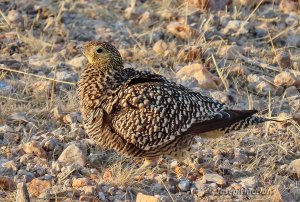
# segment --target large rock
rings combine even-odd
[[[15,171],[12,170],[12,169],[1,166],[0,167],[0,176],[3,176],[1,175],[6,176],[13,177],[15,175]],[[6,162],[6,161],[7,160],[3,161]]]
[[[91,185],[92,183],[92,181],[86,178],[76,178],[78,179],[73,179],[72,186],[72,187],[77,188],[83,187],[84,186]]]
[[[186,192],[190,190],[190,182],[187,180],[182,180],[178,183],[178,187],[180,191]]]
[[[18,170],[18,166],[15,161],[11,160],[9,161],[8,161],[2,164],[3,167],[10,169],[16,172]]]
[[[294,160],[290,163],[288,167],[288,171],[289,171],[291,175],[299,179],[300,179],[300,159],[295,159],[297,160]]]
[[[3,81],[0,81],[0,89],[2,94],[7,94],[11,93],[11,92],[13,89],[13,87],[7,83]]]
[[[205,174],[203,177],[203,181],[209,182],[213,182],[219,185],[224,185],[226,184],[226,180],[220,175],[216,174]]]
[[[298,12],[296,11],[300,10],[300,5],[298,1],[296,0],[281,0],[279,5],[279,9],[284,12],[287,13],[294,12]]]
[[[44,190],[45,190],[51,187],[52,185],[50,181],[48,180],[42,180],[38,178],[33,179],[31,182],[28,183],[28,191],[31,197],[36,197],[40,195],[40,194],[44,192]]]
[[[289,68],[291,66],[292,62],[290,58],[290,56],[288,52],[287,51],[283,51],[283,52],[278,53],[273,60],[273,63],[276,63],[283,69]]]
[[[136,202],[159,202],[159,199],[154,196],[142,194],[143,193],[138,193],[136,198]]]
[[[74,67],[74,69],[78,70],[84,67],[84,65],[86,62],[86,58],[83,56],[77,56],[79,57],[75,57],[71,59],[71,60],[66,63],[70,65],[73,67]]]
[[[71,144],[62,152],[58,159],[59,162],[67,164],[77,164],[81,166],[85,166],[86,162],[86,155],[84,151],[78,146],[75,144]]]
[[[51,151],[55,149],[55,146],[56,148],[58,144],[58,140],[56,138],[52,137],[47,137],[41,142],[42,148],[46,151]]]
[[[22,15],[19,11],[15,10],[10,10],[7,15],[6,17],[8,21],[9,21],[11,26],[20,28],[24,26],[24,19]]]
[[[193,28],[186,24],[178,22],[171,22],[171,23],[167,25],[167,32],[171,34],[176,36],[176,37],[187,40],[188,39],[189,39],[195,34],[195,30],[193,30]]]
[[[243,34],[248,32],[249,30],[247,26],[248,26],[248,22],[239,20],[229,20],[226,25],[220,32],[225,35],[230,35],[234,33]]]
[[[44,158],[46,157],[46,153],[42,147],[34,140],[29,142],[28,142],[23,145],[22,147],[23,151],[27,154],[33,154],[39,157],[43,157]]]
[[[286,88],[285,95],[286,98],[294,98],[296,99],[300,97],[300,93],[298,89],[294,86],[289,86],[291,87]]]
[[[256,176],[252,176],[250,177],[245,177],[239,178],[236,180],[242,187],[247,189],[254,188],[257,186],[258,182],[257,178]]]
[[[177,78],[181,79],[179,80],[184,80],[186,76],[189,77],[191,77],[197,80],[199,85],[202,89],[218,89],[218,87],[220,83],[220,79],[211,73],[204,67],[200,64],[191,64],[193,65],[189,65],[182,68],[176,73]]]
[[[300,87],[300,80],[299,75],[296,74],[296,73],[288,71],[284,71],[275,76],[274,81],[275,85],[279,86],[283,86],[287,87],[292,86]]]
[[[166,51],[168,47],[168,45],[162,40],[160,40],[156,42],[153,47],[153,50],[155,53],[163,55]]]

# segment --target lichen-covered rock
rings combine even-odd
[[[84,151],[78,146],[75,144],[71,144],[62,152],[58,159],[59,162],[66,164],[77,164],[81,166],[85,166],[86,162],[86,155]]]

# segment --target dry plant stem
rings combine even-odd
[[[286,122],[290,123],[300,132],[300,125],[295,121],[292,119],[290,119]],[[299,132],[298,137],[300,137],[300,134]]]
[[[255,8],[250,14],[247,18],[243,23],[246,24],[254,14],[259,7],[262,3],[264,0],[262,0],[258,3],[260,4],[257,4],[257,6]],[[241,26],[237,32],[239,34],[241,29],[242,29],[243,26]]]
[[[4,70],[6,71],[18,73],[30,76],[38,77],[39,78],[48,80],[58,82],[56,83],[61,83],[75,86],[77,84],[75,83],[65,81],[55,80],[55,79],[42,76],[30,73],[22,72],[24,71],[15,70],[3,67],[0,66],[0,70]]]
[[[211,56],[216,69],[219,76],[226,90],[227,92],[228,90],[228,85],[222,73],[218,67],[218,66],[214,57],[213,54]]]
[[[269,90],[268,97],[268,118],[270,118],[272,113],[271,104],[271,94]],[[266,137],[269,133],[270,125],[270,122],[266,122],[265,126],[266,124],[266,131],[265,129]]]
[[[260,4],[257,4],[257,5],[253,11],[251,13],[246,20],[247,23],[254,14],[259,7],[262,3],[264,0],[262,0],[258,3]]]
[[[73,169],[59,180],[63,181],[65,179],[75,171],[77,169]]]
[[[170,192],[166,186],[162,179],[159,179],[168,193],[172,201],[175,202],[175,201]]]
[[[265,22],[271,22],[269,23],[276,22],[277,22],[281,19],[279,17],[269,18],[259,18],[261,17],[257,18],[257,20]]]
[[[272,41],[282,35],[293,29],[297,28],[297,25],[295,25],[293,26],[287,27],[286,29],[277,34],[273,37],[270,39],[269,40],[267,43],[271,43],[269,42]]]
[[[11,28],[11,24],[10,23],[3,12],[0,10],[0,13],[3,18],[7,24],[9,28]]]
[[[271,81],[264,77],[261,77],[261,79],[276,87],[278,87],[274,84],[275,83]]]
[[[142,49],[142,44],[134,37],[132,33],[128,27],[126,27],[126,29],[131,38],[135,41],[139,48]]]
[[[244,56],[237,52],[235,53],[237,53],[239,58],[245,62],[249,64],[257,66],[264,69],[267,69],[278,72],[281,72],[280,68],[270,65],[268,65],[268,64],[256,61],[253,60]]]
[[[24,102],[28,103],[31,101],[28,101],[20,99],[12,98],[13,97],[1,96],[0,94],[0,98],[11,100],[20,102]]]
[[[277,52],[274,45],[273,40],[270,33],[269,29],[267,29],[268,33],[269,40],[272,46],[272,51],[275,55]]]
[[[50,104],[50,108],[52,108],[55,94],[55,82],[57,70],[57,66],[55,66],[54,77],[53,75],[52,86],[51,95]]]

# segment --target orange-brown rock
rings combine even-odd
[[[52,185],[51,181],[47,180],[42,180],[38,178],[36,178],[34,179],[28,183],[28,191],[31,197],[36,197],[40,195],[40,194],[44,192],[44,190],[45,190],[51,187]]]

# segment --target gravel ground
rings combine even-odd
[[[0,5],[0,172],[0,201],[59,201],[115,201],[166,201],[300,201],[300,14],[300,5],[298,0],[267,0],[257,1],[237,0],[233,1],[221,0],[166,0],[162,1],[126,0],[36,1],[32,0],[18,1],[1,0]],[[161,158],[155,167],[144,170],[140,169],[141,159],[127,159],[111,151],[102,150],[85,134],[76,94],[76,85],[80,72],[86,61],[81,52],[82,45],[87,41],[96,39],[112,42],[119,49],[127,66],[140,70],[149,70],[163,75],[196,91],[200,91],[236,109],[257,108],[262,116],[290,119],[282,123],[273,122],[230,134],[218,139],[199,139],[195,153],[183,163],[172,159]]]

